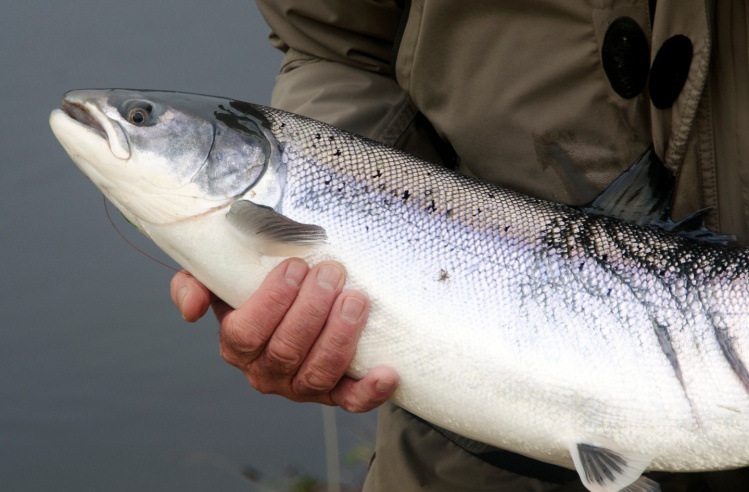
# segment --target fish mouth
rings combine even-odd
[[[108,140],[108,136],[106,131],[102,125],[97,120],[82,104],[65,99],[64,98],[62,105],[62,110],[71,118],[101,135],[106,140]]]
[[[63,113],[71,120],[94,135],[101,137],[109,146],[111,152],[120,160],[126,160],[130,158],[130,148],[127,136],[119,123],[106,115],[107,103],[107,92],[100,90],[76,90],[68,92],[63,98],[61,113]]]

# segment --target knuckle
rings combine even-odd
[[[283,289],[273,288],[266,288],[263,292],[264,302],[263,304],[267,306],[269,311],[274,312],[280,309],[284,310],[291,306],[296,297],[295,293],[284,291]]]
[[[321,298],[313,298],[309,299],[299,299],[299,309],[303,312],[305,317],[320,321],[324,321],[328,317],[331,307],[331,303]]]
[[[281,290],[271,289],[267,289],[261,292],[259,291],[252,296],[252,302],[231,313],[231,323],[237,327],[240,331],[251,332],[259,332],[265,327],[267,332],[281,321],[296,298],[292,293],[288,293]]]
[[[301,375],[294,380],[294,392],[298,394],[307,396],[327,392],[333,389],[342,376],[331,371],[327,370],[323,370],[318,367],[312,366],[305,373]]]
[[[365,386],[360,385],[351,387],[344,391],[340,392],[338,401],[341,407],[349,412],[356,413],[362,413],[370,411],[384,403],[387,399],[384,395],[376,393],[373,388]]]
[[[277,386],[272,382],[266,379],[259,377],[257,377],[251,374],[247,374],[247,378],[250,384],[255,390],[264,395],[273,394],[278,394],[279,392]]]
[[[232,351],[251,356],[258,353],[265,345],[267,341],[260,335],[252,322],[248,320],[240,320],[233,316],[230,321],[222,326],[220,332],[220,341],[221,345],[231,349]]]
[[[366,401],[362,401],[354,398],[347,398],[341,403],[341,407],[348,412],[355,413],[363,413],[367,412],[376,406],[370,402]]]
[[[336,350],[327,350],[311,363],[308,370],[310,374],[315,374],[321,376],[325,376],[327,380],[337,382],[344,374],[346,369],[350,362],[350,358],[347,353]]]
[[[221,358],[227,363],[232,366],[240,368],[242,364],[240,359],[234,351],[226,349],[222,344],[219,351]]]
[[[329,338],[329,349],[327,355],[328,357],[333,358],[337,355],[339,355],[353,351],[356,345],[357,338],[354,335],[347,331],[334,331]]]
[[[281,350],[277,347],[272,345],[269,345],[264,354],[263,361],[263,365],[269,373],[282,374],[289,374],[294,372],[301,365],[303,358],[301,354],[295,351]]]

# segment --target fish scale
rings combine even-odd
[[[645,432],[677,431],[681,426],[697,432],[686,397],[697,400],[701,421],[709,421],[711,404],[701,400],[700,390],[717,407],[724,391],[739,383],[721,354],[715,354],[715,336],[703,336],[713,329],[705,314],[689,306],[696,298],[685,295],[695,288],[706,309],[713,295],[711,284],[727,282],[726,270],[714,265],[735,264],[747,272],[746,250],[698,243],[682,237],[520,195],[456,175],[365,140],[346,140],[346,134],[308,119],[290,119],[287,114],[264,110],[276,137],[289,157],[289,184],[282,210],[290,217],[323,225],[333,241],[347,241],[353,248],[337,257],[346,261],[354,283],[370,290],[376,305],[354,366],[358,375],[382,361],[379,349],[371,358],[366,352],[388,328],[377,321],[377,309],[393,311],[384,317],[389,320],[414,319],[425,331],[411,336],[426,341],[438,332],[462,333],[458,338],[446,336],[443,343],[480,345],[488,342],[484,329],[469,331],[478,324],[495,331],[497,346],[488,352],[488,359],[509,356],[506,346],[512,345],[526,356],[511,355],[513,361],[527,366],[527,360],[552,357],[553,363],[535,365],[536,378],[522,378],[523,392],[535,385],[544,400],[549,376],[567,373],[563,383],[578,386],[587,379],[593,387],[625,388],[633,423],[650,415],[653,422]],[[367,251],[367,262],[392,265],[381,274],[374,267],[357,278],[356,251]],[[412,315],[413,302],[398,302],[421,288],[430,311]],[[674,361],[689,374],[689,386],[696,389],[683,394],[673,370]],[[676,355],[673,360],[664,354],[656,335],[659,325]],[[699,463],[653,463],[668,469],[710,466],[708,456]],[[737,444],[731,465],[747,462],[747,444]],[[483,359],[473,380],[487,379],[487,367],[504,365]],[[570,344],[567,336],[574,337],[576,349],[554,356],[556,344]],[[430,407],[425,416],[432,421],[440,400],[410,405]],[[579,421],[583,434],[597,434],[607,429]],[[499,398],[476,411],[491,413],[493,406],[508,404]],[[642,446],[647,439],[632,436],[644,454],[659,454]],[[443,345],[433,356],[455,359]],[[443,375],[446,382],[458,381],[463,377],[458,372]],[[449,288],[440,284],[440,271],[449,272]],[[745,325],[734,329],[736,338],[747,338]],[[331,210],[343,211],[329,221],[320,216]],[[437,396],[451,388],[443,387],[424,391]],[[680,444],[698,440],[692,435],[673,440]],[[408,278],[399,289],[391,287],[399,277]],[[642,356],[654,357],[655,364],[640,364]],[[746,410],[746,392],[735,394]],[[338,155],[338,142],[346,142],[347,151]],[[408,374],[400,371],[406,393],[408,389]],[[482,435],[459,428],[459,432],[481,439]],[[712,355],[711,366],[702,367],[705,356]],[[468,362],[457,359],[452,367],[465,367]],[[670,410],[672,422],[662,422],[664,413]],[[461,306],[457,317],[445,311]],[[372,290],[374,282],[391,288]],[[336,188],[336,182],[345,183],[345,193]],[[350,234],[363,228],[378,232]],[[324,176],[335,176],[335,182],[325,183]],[[726,372],[717,376],[713,363]],[[578,388],[579,397],[592,389]],[[688,371],[691,362],[701,370]],[[566,337],[548,333],[553,328]],[[746,432],[746,420],[737,425]],[[397,321],[393,331],[403,332]],[[746,314],[746,302],[738,308]],[[506,448],[508,442],[492,442]],[[606,414],[596,420],[610,421]],[[449,299],[446,310],[439,306]]]
[[[244,303],[272,267],[294,253],[311,263],[335,259],[347,267],[347,288],[362,288],[371,298],[371,312],[349,372],[357,378],[380,364],[394,367],[401,380],[392,401],[413,413],[450,431],[543,461],[576,468],[589,490],[616,491],[635,481],[648,491],[658,487],[638,475],[645,469],[690,471],[744,466],[749,463],[749,298],[749,254],[746,249],[719,245],[601,215],[617,183],[589,208],[577,208],[530,197],[455,173],[369,140],[291,113],[225,99],[179,93],[115,91],[76,91],[66,96],[66,105],[78,109],[52,112],[52,128],[76,162],[130,220],[214,292],[234,306]],[[135,195],[126,193],[136,186],[119,175],[103,180],[107,162],[121,171],[123,154],[136,175],[149,177]],[[178,140],[183,128],[212,145],[189,160]],[[141,127],[124,121],[131,104],[153,109]],[[89,127],[97,120],[100,128],[119,128],[128,135],[127,143]],[[170,176],[181,176],[171,189],[141,189],[169,182]],[[220,182],[223,155],[227,155],[227,183]],[[621,195],[629,202],[644,198],[639,192]],[[684,223],[658,222],[661,227],[677,229]],[[213,140],[195,128],[213,128]],[[147,163],[138,146],[147,146]],[[210,180],[199,174],[209,167]],[[626,177],[636,185],[638,174]]]

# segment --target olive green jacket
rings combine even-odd
[[[542,198],[573,204],[589,202],[651,145],[678,177],[673,213],[677,219],[704,207],[712,207],[707,226],[749,242],[749,8],[744,0],[558,0],[256,0],[271,29],[270,41],[285,54],[272,99],[274,106],[313,117],[404,149],[429,160],[456,165],[461,172]],[[390,446],[401,450],[379,458],[381,471],[368,478],[367,489],[426,488],[433,490],[494,489],[503,474],[471,456],[458,460],[423,457],[418,450],[429,447],[447,456],[453,444],[435,435],[436,430],[414,424],[391,406],[382,411],[377,453]],[[556,490],[556,486],[538,480],[517,485],[524,490]],[[710,478],[714,490],[730,490],[719,474]],[[516,484],[517,475],[502,482]],[[485,488],[467,480],[474,476]],[[389,472],[398,482],[388,483]]]
[[[271,41],[286,53],[273,98],[273,105],[324,120],[435,160],[433,140],[415,117],[420,111],[457,153],[460,171],[536,196],[572,204],[590,201],[651,143],[679,177],[674,214],[677,218],[703,207],[715,207],[707,219],[711,227],[749,241],[749,59],[746,3],[742,1],[661,0],[656,2],[599,0],[473,0],[464,3],[451,0],[326,0],[258,0],[258,5],[272,28]],[[646,41],[645,53],[626,43],[631,31],[609,29],[622,16],[635,21]],[[654,91],[659,108],[650,98]]]

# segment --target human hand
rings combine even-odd
[[[386,367],[376,367],[358,381],[344,375],[353,358],[358,340],[367,318],[369,305],[366,295],[358,291],[342,291],[346,274],[341,264],[325,262],[310,269],[303,260],[292,258],[285,261],[271,271],[256,293],[239,309],[235,310],[215,297],[208,289],[185,271],[177,273],[171,282],[171,297],[187,321],[193,322],[202,317],[211,305],[220,324],[220,352],[225,361],[241,370],[254,388],[263,393],[277,394],[297,402],[313,402],[340,406],[351,412],[366,412],[382,404],[391,396],[399,380],[394,370]]]

